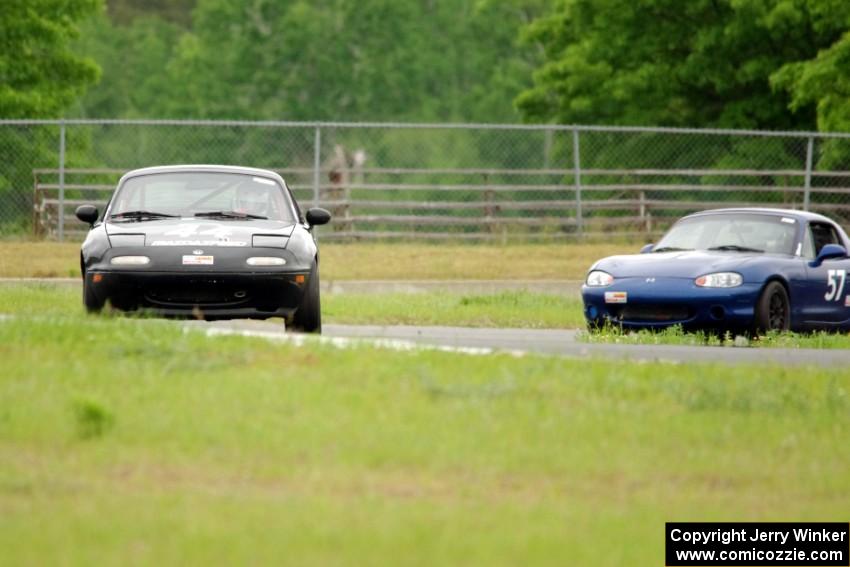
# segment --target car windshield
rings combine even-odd
[[[779,215],[731,213],[702,215],[683,219],[674,225],[652,250],[656,252],[683,250],[715,250],[733,252],[757,252],[787,254],[793,254],[797,227],[797,220]]]
[[[247,174],[210,172],[173,172],[143,175],[128,179],[116,194],[109,211],[109,218],[113,220],[153,220],[171,217],[191,217],[198,216],[225,220],[232,219],[268,219],[289,222],[295,222],[291,204],[287,193],[276,180]]]

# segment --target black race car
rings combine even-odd
[[[145,168],[128,172],[120,180],[100,221],[97,207],[84,204],[76,209],[78,219],[92,225],[81,251],[84,308],[93,313],[101,310],[107,304],[124,311],[143,309],[165,316],[184,316],[211,319],[284,317],[288,327],[307,332],[321,333],[318,249],[311,227],[329,222],[331,213],[322,208],[311,208],[303,215],[285,182],[278,174],[267,170],[230,166],[186,165]]]

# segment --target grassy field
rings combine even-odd
[[[490,245],[377,243],[357,244],[322,243],[321,248],[322,277],[327,281],[343,280],[492,279],[583,279],[592,263],[607,255],[638,252],[639,244],[551,244],[494,246]],[[0,277],[79,277],[79,243],[68,243],[0,241]]]
[[[357,324],[412,325],[440,325],[482,327],[547,328],[579,328],[585,325],[581,299],[526,292],[503,292],[490,295],[462,295],[447,293],[364,295],[347,294],[337,295],[327,295],[323,297],[323,314],[328,322]]]
[[[487,327],[560,328],[576,328],[584,325],[580,299],[524,292],[505,292],[492,295],[460,295],[445,293],[370,295],[347,294],[325,294],[322,298],[323,321],[331,323],[402,325],[406,324]],[[46,314],[73,315],[81,312],[80,288],[76,286],[35,283],[0,285],[0,313],[13,314]]]
[[[625,565],[662,565],[664,521],[845,521],[850,504],[850,373],[832,370],[623,363],[504,355],[481,357],[434,352],[394,352],[361,347],[342,350],[320,345],[294,346],[238,337],[207,337],[170,321],[40,314],[0,320],[0,548],[8,565],[242,564],[343,565]]]
[[[728,333],[724,335],[701,332],[686,333],[678,325],[659,331],[650,331],[646,330],[625,332],[615,326],[592,332],[585,332],[578,335],[578,340],[593,343],[650,345],[656,344],[698,346],[755,347],[794,348],[825,348],[846,349],[850,348],[850,333],[813,332],[815,333],[773,332],[757,337],[732,336]]]

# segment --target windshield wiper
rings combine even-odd
[[[725,251],[748,252],[763,253],[764,250],[748,247],[730,244],[707,248],[708,250],[715,251]]]
[[[652,250],[653,253],[665,252],[678,251],[691,251],[694,249],[688,248],[684,248],[668,246],[657,248]]]
[[[180,217],[178,215],[142,210],[135,210],[112,214],[109,218],[114,219],[140,220],[145,219],[176,218]]]
[[[221,218],[238,219],[251,219],[266,220],[269,218],[265,216],[242,213],[235,211],[210,211],[208,212],[200,212],[193,215],[196,217]]]

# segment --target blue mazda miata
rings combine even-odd
[[[807,212],[773,209],[741,208],[705,211],[687,216],[677,221],[657,244],[644,246],[640,254],[607,257],[597,262],[590,268],[582,289],[585,315],[590,329],[609,324],[631,329],[657,329],[679,324],[686,329],[726,330],[757,333],[772,330],[850,330],[850,285],[846,281],[850,266],[850,239],[838,224],[824,216]]]

